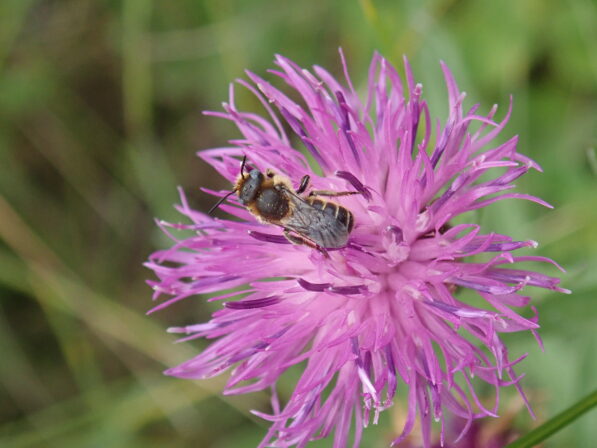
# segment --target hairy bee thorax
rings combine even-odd
[[[291,211],[292,205],[285,191],[292,191],[292,187],[289,180],[281,176],[275,174],[270,170],[267,171],[265,176],[257,170],[252,170],[245,176],[238,176],[236,183],[236,187],[241,203],[247,207],[250,212],[262,222],[266,223],[277,222],[283,219]]]

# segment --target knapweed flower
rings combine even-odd
[[[396,446],[412,429],[418,416],[425,446],[429,446],[433,419],[443,428],[446,412],[468,420],[497,414],[500,387],[512,385],[522,391],[513,367],[525,357],[511,360],[499,333],[530,330],[536,337],[537,317],[524,318],[514,310],[528,305],[530,298],[521,292],[531,285],[560,292],[559,279],[524,269],[525,262],[554,262],[543,257],[512,254],[518,249],[537,246],[534,241],[513,241],[510,237],[485,230],[460,215],[505,199],[525,199],[550,206],[538,198],[512,191],[516,179],[538,165],[516,151],[516,136],[500,144],[493,143],[509,119],[511,107],[501,121],[494,120],[497,107],[478,115],[478,104],[465,112],[462,94],[446,65],[441,64],[448,90],[449,112],[446,122],[432,121],[427,103],[405,59],[405,86],[396,70],[381,56],[372,57],[366,95],[360,98],[349,78],[343,56],[344,84],[319,66],[308,72],[282,56],[275,59],[279,69],[271,72],[285,83],[288,95],[254,73],[248,73],[249,81],[237,81],[259,98],[269,118],[236,110],[233,87],[223,112],[207,113],[233,121],[243,136],[226,147],[202,151],[198,154],[233,184],[240,172],[240,161],[245,156],[250,169],[272,170],[289,178],[296,190],[303,175],[311,176],[311,189],[358,192],[362,194],[332,199],[353,212],[355,224],[346,247],[324,253],[304,245],[291,245],[277,226],[259,223],[233,194],[219,207],[233,218],[217,219],[191,208],[183,194],[179,209],[191,222],[187,224],[159,224],[175,242],[172,248],[154,253],[147,264],[156,274],[154,300],[164,295],[168,298],[152,310],[159,310],[188,297],[209,294],[224,303],[209,322],[169,329],[187,339],[206,338],[214,341],[198,356],[166,371],[169,375],[193,379],[209,378],[232,370],[224,394],[238,394],[272,388],[271,411],[254,413],[272,423],[260,447],[306,446],[309,441],[333,434],[333,446],[358,445],[363,427],[378,420],[379,413],[400,399],[409,406],[402,433],[392,442]],[[276,394],[276,384],[282,373],[297,364],[303,371],[291,395],[283,403]],[[475,394],[473,377],[496,388],[495,404],[488,409]],[[458,297],[466,288],[482,299],[474,305]],[[194,236],[177,238],[176,229],[191,229]],[[228,192],[210,192],[220,198]]]

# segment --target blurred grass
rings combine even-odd
[[[521,366],[528,373],[525,382],[541,420],[553,415],[596,387],[595,297],[597,292],[597,178],[594,155],[597,112],[597,9],[592,0],[542,1],[444,1],[314,0],[286,2],[226,0],[178,1],[6,0],[0,3],[0,351],[0,447],[121,447],[150,446],[251,447],[260,439],[265,425],[247,413],[250,408],[267,408],[267,393],[225,398],[219,395],[224,379],[194,383],[161,376],[161,370],[195,354],[203,343],[174,345],[165,327],[208,319],[208,309],[194,298],[149,318],[143,314],[151,305],[142,262],[153,249],[167,245],[151,218],[179,220],[171,205],[177,201],[176,185],[183,185],[195,207],[206,210],[211,203],[196,187],[225,188],[225,183],[193,155],[196,150],[219,145],[237,136],[231,125],[201,116],[202,109],[217,109],[227,96],[227,84],[248,68],[261,74],[271,66],[274,53],[281,53],[304,65],[320,64],[340,74],[337,47],[344,47],[354,81],[362,86],[372,50],[379,49],[399,66],[402,54],[408,55],[435,116],[445,118],[446,96],[438,61],[445,59],[472,103],[481,102],[483,111],[500,102],[502,115],[511,92],[516,106],[506,134],[521,134],[520,150],[542,164],[545,174],[534,173],[519,182],[520,189],[540,196],[557,206],[554,212],[520,202],[496,205],[481,216],[486,227],[541,242],[538,254],[555,258],[569,270],[563,284],[575,292],[570,296],[539,292],[537,301],[547,352],[541,353],[529,335],[508,335],[514,356],[529,350],[532,359]],[[546,447],[590,446],[597,434],[587,417],[547,441]],[[366,446],[385,446],[394,430],[388,413],[379,427],[366,431]],[[256,101],[241,93],[240,106],[256,110]],[[521,429],[534,424],[521,414]]]

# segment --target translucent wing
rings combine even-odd
[[[290,191],[288,196],[293,206],[293,211],[281,224],[288,229],[309,239],[324,248],[340,248],[345,246],[348,239],[349,229],[347,225],[338,219],[339,205],[317,200],[312,204]]]

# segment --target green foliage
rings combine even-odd
[[[151,292],[143,281],[151,274],[141,266],[149,253],[168,244],[154,224],[153,217],[180,220],[172,206],[177,200],[176,185],[183,185],[195,207],[207,210],[213,201],[196,187],[223,188],[227,185],[193,154],[196,150],[221,145],[237,135],[229,124],[200,115],[202,109],[218,109],[227,96],[228,82],[243,75],[245,67],[262,74],[271,67],[274,53],[281,53],[304,65],[319,64],[341,74],[337,48],[344,48],[355,84],[363,86],[371,53],[378,49],[401,67],[401,55],[408,55],[435,117],[446,117],[446,94],[438,62],[445,59],[472,103],[481,102],[483,112],[499,102],[502,115],[512,92],[516,106],[507,133],[520,135],[520,150],[542,164],[545,174],[531,174],[519,182],[519,189],[542,197],[557,206],[553,212],[528,203],[497,204],[481,216],[486,227],[541,242],[537,254],[557,258],[568,270],[563,284],[575,292],[570,296],[539,292],[536,303],[542,319],[546,351],[542,353],[529,335],[508,335],[513,357],[530,351],[530,358],[519,369],[528,373],[524,382],[541,422],[545,421],[595,388],[595,299],[597,289],[597,177],[595,155],[597,60],[597,10],[591,0],[546,1],[481,1],[311,0],[299,1],[185,0],[181,1],[7,0],[0,2],[0,351],[0,445],[4,447],[253,447],[267,426],[247,411],[268,408],[266,392],[242,397],[221,397],[224,378],[196,383],[162,376],[159,371],[194,355],[203,345],[174,344],[165,327],[205,320],[210,310],[196,298],[147,318]],[[597,433],[585,417],[545,442],[545,447],[590,446]],[[365,446],[386,446],[396,430],[397,413],[388,411],[378,427],[365,431]],[[538,425],[522,414],[514,423],[521,434]],[[241,93],[238,106],[259,111],[257,101]],[[279,394],[289,396],[296,373],[291,371]],[[331,446],[329,440],[312,446]]]

